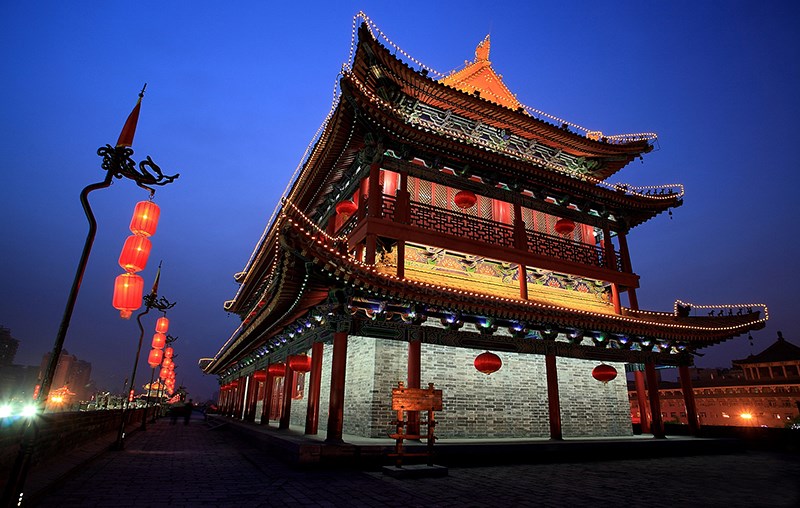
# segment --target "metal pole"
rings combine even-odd
[[[132,396],[135,391],[135,379],[138,362],[141,350],[141,346],[143,341],[144,330],[141,321],[141,317],[149,313],[152,306],[148,304],[145,311],[141,313],[137,316],[137,321],[140,331],[140,333],[137,350],[134,361],[129,392],[125,394],[126,398],[123,407],[122,417],[120,427],[114,447],[115,450],[124,450],[124,445],[125,431],[126,420],[129,412],[129,408]]]
[[[146,422],[148,415],[150,405],[150,401],[152,388],[153,378],[154,380],[155,367],[152,366],[150,383],[148,384],[148,388],[146,402],[145,413],[143,417],[141,426],[139,430],[146,430]]]
[[[4,506],[16,506],[22,503],[24,485],[38,434],[37,417],[44,412],[49,394],[53,378],[71,319],[97,230],[97,224],[88,199],[88,194],[95,190],[109,187],[112,183],[113,173],[109,171],[103,181],[85,186],[80,195],[80,200],[89,224],[89,229],[70,292],[48,365],[44,373],[36,402],[36,412],[34,416],[28,418],[23,432],[23,436],[19,451],[3,493],[2,502]]]

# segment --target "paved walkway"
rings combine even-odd
[[[188,426],[171,424],[166,418],[128,437],[125,451],[107,451],[40,497],[34,505],[45,507],[258,507],[263,506],[424,507],[611,506],[627,506],[800,507],[800,456],[759,453],[595,462],[451,468],[447,477],[423,479],[394,479],[377,472],[341,470],[295,471],[222,428],[213,431],[197,416]]]

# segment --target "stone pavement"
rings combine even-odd
[[[30,506],[53,507],[266,507],[271,506],[412,507],[623,506],[631,504],[643,506],[800,507],[800,458],[796,455],[754,452],[719,455],[564,463],[452,468],[445,478],[413,479],[393,479],[380,473],[342,469],[297,471],[222,428],[210,430],[197,413],[189,425],[173,425],[164,417],[145,431],[129,435],[125,451],[107,451],[55,485],[45,489],[46,495],[31,500]]]

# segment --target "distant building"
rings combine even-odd
[[[28,400],[32,399],[38,376],[38,368],[34,366],[15,365],[14,361],[19,345],[19,340],[13,337],[9,328],[0,326],[0,402],[15,400]]]
[[[89,399],[93,390],[91,386],[91,363],[79,359],[64,349],[61,354],[51,382],[51,389],[57,390],[67,387],[69,392],[73,393],[74,395],[65,396],[64,403],[71,404],[80,401]],[[51,353],[46,353],[43,357],[40,368],[39,379],[41,380],[42,376],[46,369],[51,357]]]
[[[0,326],[0,367],[3,367],[12,365],[19,345],[19,341],[11,336],[11,329]]]
[[[693,390],[700,424],[713,425],[784,427],[787,421],[800,417],[800,348],[784,339],[779,331],[777,341],[761,352],[745,359],[732,361],[732,369],[691,369]],[[668,422],[687,423],[686,411],[682,389],[677,383],[662,382],[659,392],[663,419]],[[632,419],[636,422],[641,416],[635,391],[632,386],[629,392]]]

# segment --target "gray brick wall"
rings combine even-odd
[[[437,420],[436,435],[443,438],[480,437],[549,437],[549,425],[544,356],[496,352],[503,362],[503,368],[488,376],[474,369],[473,360],[482,351],[423,344],[421,350],[421,380],[423,388],[430,382],[443,391],[444,410],[436,415]],[[408,344],[404,342],[349,336],[345,393],[344,433],[370,437],[384,437],[395,429],[391,423],[395,416],[391,408],[391,390],[400,381],[406,381]],[[616,379],[605,385],[592,378],[591,371],[600,362],[557,358],[563,437],[599,437],[632,435],[624,364],[612,364],[620,374]],[[320,403],[320,434],[324,434],[327,423],[332,345],[326,344],[324,348]],[[292,424],[304,425],[307,401],[306,397],[292,403]]]

